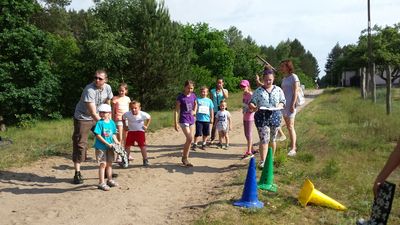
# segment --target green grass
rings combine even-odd
[[[304,109],[296,118],[296,129],[298,136],[298,144],[299,154],[294,158],[286,158],[287,142],[279,144],[275,159],[275,173],[274,183],[278,185],[278,192],[274,193],[258,190],[259,198],[265,205],[264,209],[254,210],[241,209],[231,205],[233,201],[240,199],[247,170],[243,169],[231,180],[235,185],[228,186],[224,193],[229,202],[223,202],[209,205],[202,217],[194,224],[355,224],[356,219],[368,217],[372,202],[372,183],[392,150],[399,135],[400,119],[398,115],[400,111],[399,102],[400,98],[394,98],[393,105],[393,115],[386,116],[384,100],[384,90],[379,90],[378,104],[374,105],[369,101],[360,100],[359,90],[354,89],[337,89],[328,90]],[[298,204],[297,196],[306,177],[310,179],[317,189],[348,207],[347,211],[343,212],[310,204],[305,209]],[[389,224],[400,224],[400,207],[399,194],[396,193]],[[389,179],[397,183],[400,177],[395,171]],[[399,96],[400,89],[394,89],[394,96]],[[257,178],[262,174],[259,170]],[[238,180],[242,185],[238,188]]]

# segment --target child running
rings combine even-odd
[[[210,133],[210,124],[212,124],[214,119],[214,109],[213,111],[214,106],[212,100],[207,97],[208,93],[208,88],[204,85],[200,90],[200,96],[201,97],[197,98],[197,103],[198,107],[196,117],[196,130],[195,135],[194,142],[192,145],[192,150],[196,150],[197,145],[199,137],[202,137],[201,150],[205,150],[206,146],[206,142],[208,137]]]
[[[119,95],[113,97],[112,102],[113,109],[112,113],[112,117],[115,122],[116,123],[118,132],[117,137],[119,142],[124,143],[124,139],[126,138],[126,133],[123,128],[123,124],[122,115],[127,112],[129,111],[129,104],[131,101],[129,97],[127,96],[128,92],[128,87],[126,83],[120,83],[118,91]],[[119,157],[118,155],[118,159],[115,161],[120,161]]]
[[[114,159],[114,153],[111,149],[113,143],[119,144],[116,134],[117,130],[114,121],[110,119],[111,106],[107,104],[103,104],[98,107],[100,119],[96,124],[94,129],[94,133],[96,137],[95,141],[94,146],[96,153],[96,158],[99,164],[99,182],[98,189],[105,191],[109,191],[111,187],[115,187],[119,186],[112,178],[112,163]],[[104,181],[105,177],[105,173],[107,178],[107,182]]]
[[[194,116],[196,114],[197,108],[196,96],[193,92],[194,88],[194,82],[190,80],[186,80],[184,84],[184,89],[183,93],[180,93],[177,98],[176,103],[174,114],[175,130],[179,132],[179,127],[181,128],[186,138],[186,140],[183,148],[182,157],[182,161],[183,165],[189,167],[193,167],[193,164],[188,161],[190,146],[193,140],[194,128],[195,119]]]
[[[226,110],[227,106],[227,102],[223,99],[220,103],[220,110],[217,112],[215,120],[216,128],[218,132],[219,136],[219,142],[218,147],[227,150],[229,147],[229,131],[233,129],[232,128],[231,116],[230,112]],[[225,145],[222,144],[224,139],[225,141]]]
[[[252,92],[249,81],[247,80],[242,80],[240,83],[240,87],[243,91],[243,96],[242,100],[243,106],[242,110],[243,114],[243,121],[244,131],[247,142],[247,149],[244,154],[243,153],[242,159],[247,159],[253,157],[252,148],[252,129],[254,121],[254,112],[250,111],[249,107],[248,109],[248,104],[249,104],[253,93]]]
[[[135,145],[135,141],[140,148],[143,160],[143,166],[149,166],[149,163],[147,155],[146,144],[145,132],[148,128],[150,124],[151,120],[151,116],[147,113],[141,110],[141,106],[140,102],[136,101],[129,102],[129,107],[131,111],[126,112],[122,117],[123,121],[128,121],[124,123],[124,127],[128,132],[125,144],[125,147],[128,154],[128,158],[132,159],[131,154],[130,147]]]

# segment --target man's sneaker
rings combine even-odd
[[[264,161],[260,161],[258,165],[258,168],[262,170],[264,167],[265,162]]]
[[[195,151],[197,147],[197,144],[196,143],[192,143],[191,150]]]
[[[217,148],[222,148],[223,147],[222,143],[217,143],[216,146],[217,144]]]
[[[291,157],[295,156],[297,154],[296,149],[291,149],[288,153],[287,155]]]
[[[76,184],[82,184],[83,182],[83,178],[80,172],[79,170],[79,172],[75,172],[74,178],[73,179],[73,183]]]
[[[201,148],[202,150],[206,150],[206,143],[204,143],[206,142],[202,143]]]
[[[143,166],[147,167],[148,166],[150,165],[148,159],[143,159]]]
[[[228,150],[229,146],[229,144],[227,144],[223,146],[224,151],[225,150]]]

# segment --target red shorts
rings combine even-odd
[[[126,137],[125,147],[135,146],[135,141],[139,147],[142,147],[146,145],[145,132],[141,131],[128,131],[127,138]]]

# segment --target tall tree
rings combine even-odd
[[[21,121],[38,117],[45,117],[53,115],[58,109],[57,97],[59,94],[59,78],[53,74],[51,66],[52,50],[54,44],[50,36],[29,23],[30,16],[40,7],[35,1],[23,0],[16,1],[10,0],[7,4],[2,6],[2,13],[0,17],[0,103],[0,115],[4,115],[8,122]]]

